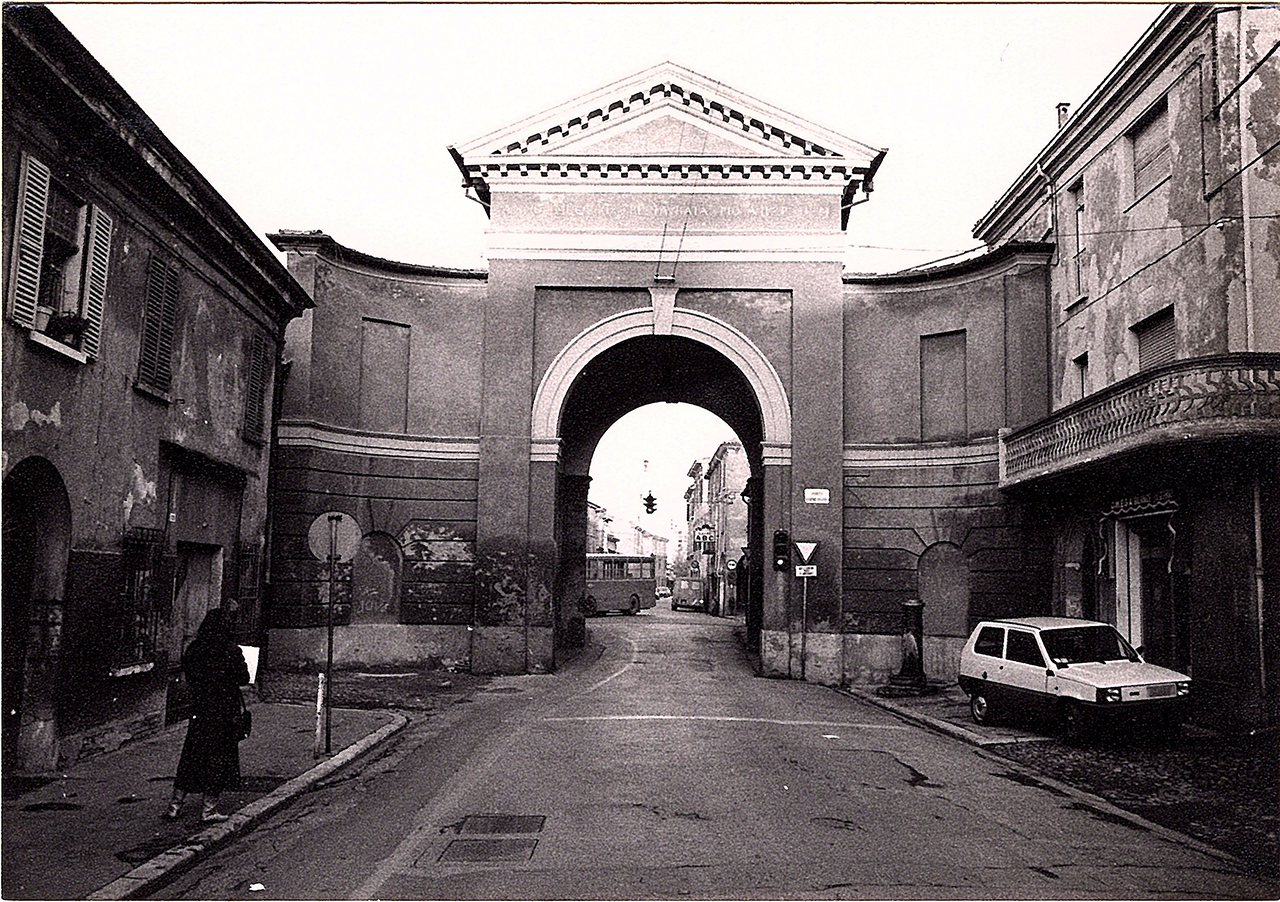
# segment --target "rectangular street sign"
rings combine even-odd
[[[806,504],[828,504],[830,501],[830,489],[806,488],[804,491],[804,499]]]
[[[795,573],[796,577],[817,577],[817,565],[795,565]]]

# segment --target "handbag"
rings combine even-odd
[[[234,723],[236,730],[237,741],[242,741],[246,739],[250,736],[252,728],[252,715],[245,704],[243,696],[237,691],[240,701],[240,705],[241,709],[236,716]]]

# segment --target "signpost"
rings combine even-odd
[[[317,516],[309,528],[308,537],[309,549],[318,560],[328,560],[327,645],[326,668],[318,680],[316,733],[312,756],[320,757],[321,713],[323,709],[324,754],[331,754],[331,692],[333,657],[333,613],[336,591],[335,567],[338,562],[347,562],[353,559],[360,543],[361,531],[355,520],[343,512],[327,512]]]
[[[808,563],[818,546],[818,542],[806,542],[794,541],[794,545],[797,551],[801,563],[795,566],[795,576],[802,579],[802,634],[801,657],[801,680],[805,679],[807,648],[807,593],[809,579],[817,576],[817,566]]]

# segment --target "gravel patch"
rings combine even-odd
[[[1102,798],[1151,821],[1199,839],[1240,859],[1252,875],[1266,879],[1280,879],[1280,738],[1275,733],[1251,736],[1223,736],[1199,733],[1187,728],[1182,735],[1159,743],[1124,737],[1104,737],[1078,746],[1057,740],[988,746],[988,750]]]

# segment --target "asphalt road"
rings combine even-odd
[[[591,620],[593,645],[603,648],[553,675],[497,678],[471,701],[414,724],[386,754],[340,776],[161,891],[168,898],[551,899],[588,898],[1268,898],[1273,889],[1167,834],[1143,828],[1033,779],[1013,765],[822,686],[754,678],[728,623],[700,614],[653,609],[638,616]]]

